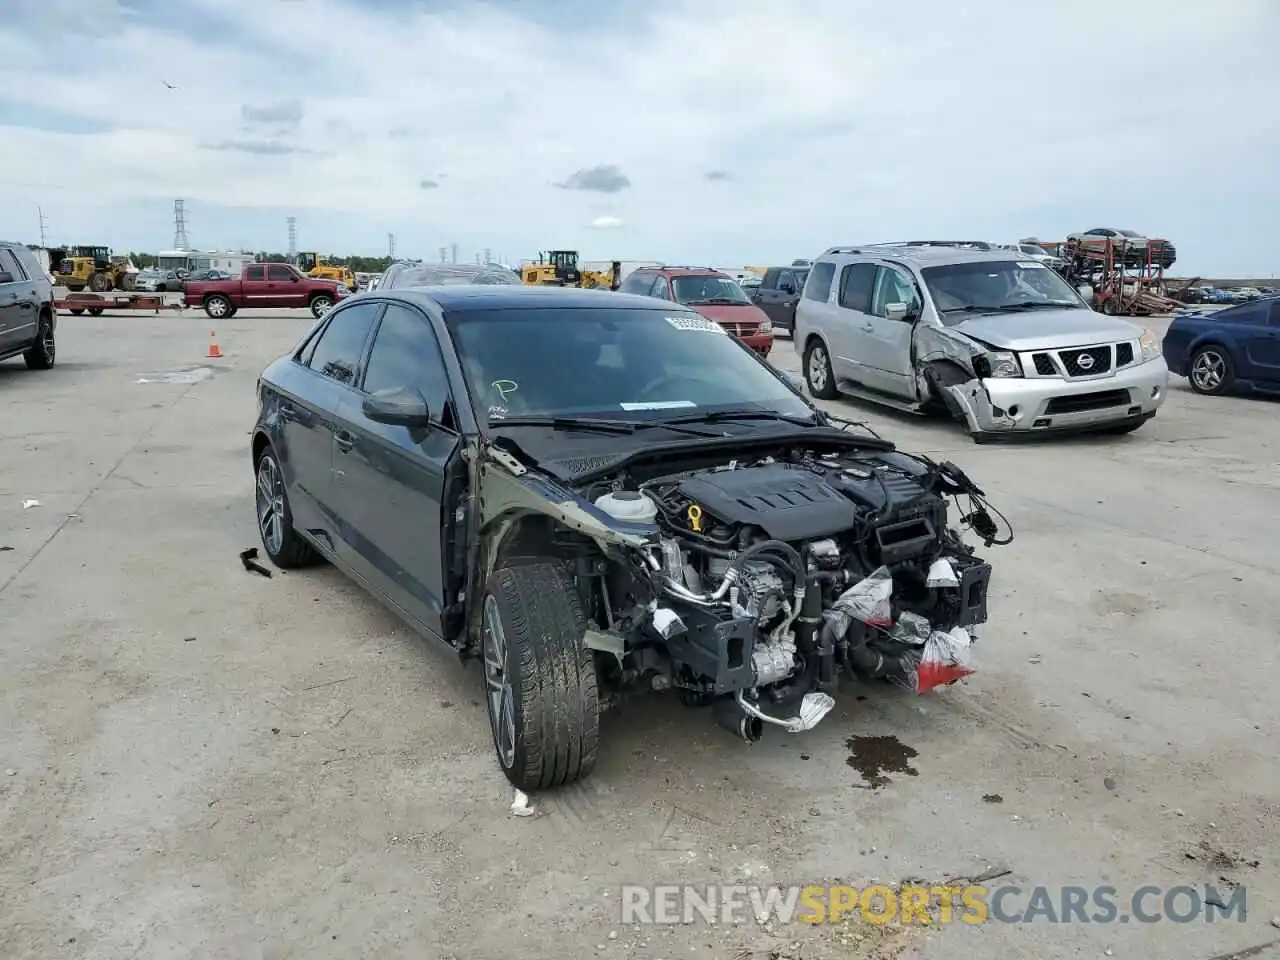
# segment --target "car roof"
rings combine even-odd
[[[920,267],[950,264],[1017,260],[1024,256],[1020,252],[1000,249],[982,250],[962,247],[942,246],[918,246],[886,244],[836,248],[838,252],[825,253],[820,259],[824,260],[865,259],[886,259],[912,263]]]
[[[708,267],[682,266],[644,266],[636,268],[635,273],[643,272],[660,273],[669,277],[686,276],[729,276],[722,271]]]
[[[526,285],[460,285],[373,290],[371,297],[402,298],[421,305],[433,304],[446,312],[457,313],[473,311],[533,309],[551,307],[574,309],[606,308],[648,310],[689,311],[680,305],[645,297],[598,289]]]

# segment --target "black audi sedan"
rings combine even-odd
[[[281,568],[329,560],[418,631],[466,658],[480,659],[493,738],[501,768],[517,788],[528,790],[566,784],[591,772],[598,752],[600,712],[629,692],[677,690],[684,705],[708,707],[718,725],[750,742],[771,726],[794,734],[810,729],[830,711],[838,670],[894,680],[914,675],[921,655],[881,631],[862,630],[834,606],[843,592],[869,589],[883,626],[890,593],[940,630],[968,628],[985,617],[984,591],[989,569],[946,523],[947,497],[968,484],[956,467],[896,452],[892,443],[817,411],[788,380],[714,323],[678,303],[605,291],[498,284],[379,289],[343,300],[261,375],[252,444],[258,524],[266,554]],[[943,559],[954,577],[935,587],[935,569]]]

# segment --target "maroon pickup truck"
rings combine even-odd
[[[244,266],[239,279],[201,281],[187,281],[184,290],[184,302],[186,307],[203,307],[209,317],[216,319],[231,317],[241,308],[309,308],[316,318],[323,316],[336,302],[349,294],[345,286],[335,281],[306,277],[290,265],[277,263],[255,263]]]

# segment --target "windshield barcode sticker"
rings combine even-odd
[[[1023,269],[1048,269],[1045,265],[1041,263],[1033,261],[1021,261],[1016,262],[1016,266]]]
[[[664,318],[674,327],[681,330],[719,333],[727,335],[726,331],[720,324],[697,315],[686,315],[682,316],[668,316]]]
[[[623,402],[618,405],[625,411],[645,411],[678,408],[692,408],[697,406],[693,401],[678,400],[678,401]]]

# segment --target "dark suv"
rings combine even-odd
[[[56,319],[52,283],[36,256],[25,244],[0,240],[0,361],[21,354],[30,369],[50,369],[55,362],[55,337]]]

